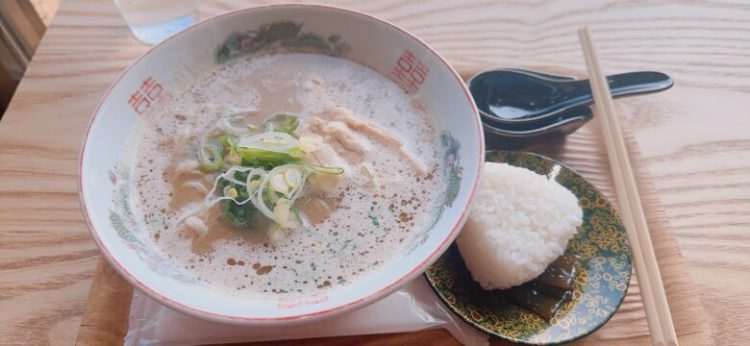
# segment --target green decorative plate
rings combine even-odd
[[[486,291],[474,282],[454,243],[424,274],[432,288],[449,308],[471,325],[484,332],[502,339],[525,344],[546,345],[571,342],[592,333],[608,321],[621,304],[629,286],[632,268],[631,247],[624,229],[615,210],[599,191],[579,175],[560,163],[540,155],[522,152],[489,151],[486,157],[486,161],[503,162],[552,177],[576,195],[583,210],[583,224],[574,238],[569,243],[565,253],[577,257],[581,262],[574,282],[572,299],[564,304],[553,318],[549,321],[510,302],[503,291],[498,290]]]

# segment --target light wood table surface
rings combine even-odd
[[[589,24],[604,68],[608,74],[644,69],[667,72],[676,80],[677,86],[665,93],[616,101],[632,115],[625,120],[634,131],[642,156],[674,231],[718,345],[743,345],[750,334],[748,289],[750,285],[750,59],[750,3],[739,1],[571,1],[561,2],[427,1],[409,2],[382,0],[365,2],[325,2],[368,12],[392,21],[426,40],[458,68],[555,66],[581,71],[585,67],[574,29]],[[105,89],[147,47],[134,39],[110,0],[64,0],[0,124],[0,344],[73,344],[77,333],[98,254],[80,212],[76,182],[78,154],[86,125]],[[201,1],[202,18],[265,1]]]

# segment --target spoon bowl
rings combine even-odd
[[[494,124],[483,119],[483,126],[487,143],[493,143],[494,147],[509,149],[520,148],[540,141],[546,138],[553,137],[562,137],[575,131],[593,118],[593,114],[591,108],[587,106],[578,106],[559,113],[552,117],[548,117],[535,122],[530,122],[514,124]]]

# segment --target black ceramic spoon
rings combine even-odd
[[[552,117],[569,109],[592,104],[593,100],[588,80],[576,80],[563,77],[515,69],[500,69],[483,72],[473,77],[469,82],[469,88],[484,119],[497,124],[514,124],[534,122],[547,117]],[[671,87],[674,83],[669,76],[658,72],[631,72],[607,77],[613,97],[621,97],[662,91]]]
[[[556,114],[552,117],[546,117],[535,122],[531,122],[515,124],[494,124],[486,120],[482,121],[485,132],[486,141],[488,148],[497,149],[516,149],[545,140],[547,138],[558,137],[566,135],[575,131],[589,121],[593,116],[591,108],[587,106],[578,106]]]

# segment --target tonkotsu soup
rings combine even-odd
[[[160,101],[160,108],[145,116],[133,137],[137,144],[131,169],[130,204],[160,250],[186,274],[211,287],[253,297],[308,294],[350,283],[394,258],[434,221],[440,191],[445,191],[435,127],[416,98],[403,92],[395,83],[367,67],[339,58],[312,54],[286,53],[243,59],[225,65],[178,96]]]

